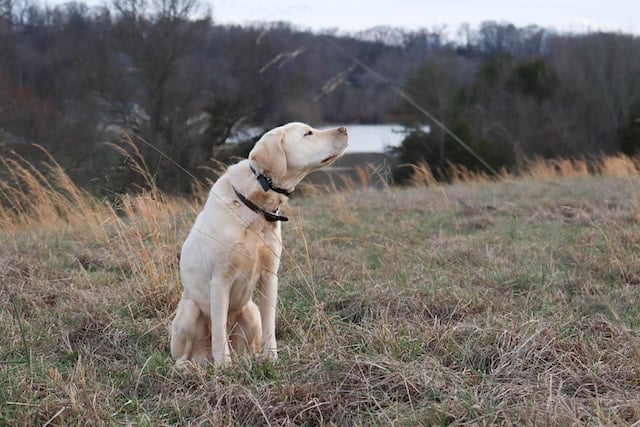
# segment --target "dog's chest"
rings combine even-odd
[[[230,295],[230,308],[243,306],[251,297],[259,281],[270,275],[276,275],[281,251],[281,243],[278,230],[272,229],[267,233],[262,233],[255,230],[247,229],[243,238],[235,243],[231,249],[231,254],[227,268],[228,278],[231,284]]]

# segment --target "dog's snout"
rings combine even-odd
[[[343,126],[338,128],[338,132],[346,135],[347,133],[348,135],[348,132],[346,127]]]

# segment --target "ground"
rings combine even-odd
[[[38,213],[25,200],[0,213],[0,425],[90,425],[109,424],[158,425],[335,425],[556,424],[631,424],[640,420],[640,304],[640,178],[633,174],[620,177],[600,176],[505,177],[497,182],[481,181],[377,190],[360,187],[293,198],[291,221],[283,226],[286,246],[281,268],[277,331],[281,354],[277,363],[244,357],[225,369],[208,366],[176,370],[169,354],[169,326],[180,292],[177,268],[180,245],[202,200],[175,199],[153,192],[124,198],[114,207],[67,190],[42,189]]]

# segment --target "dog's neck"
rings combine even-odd
[[[293,190],[291,191],[275,186],[270,178],[263,173],[258,173],[256,169],[249,163],[249,167],[251,171],[256,178],[262,188],[266,192],[271,190],[284,195],[290,196]]]
[[[240,191],[232,184],[231,186],[238,200],[248,208],[262,216],[267,222],[288,221],[287,217],[280,214],[282,206],[286,206],[287,199],[291,192],[277,186],[273,184],[272,180],[262,173],[260,173],[249,163],[249,168],[253,178],[251,185]],[[239,167],[247,167],[243,165]]]
[[[248,198],[239,192],[236,188],[232,186],[233,189],[236,195],[241,202],[250,209],[255,212],[263,215],[266,221],[271,222],[281,221],[284,222],[288,221],[288,218],[279,214],[279,209],[274,212],[270,212],[259,206]]]

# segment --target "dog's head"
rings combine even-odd
[[[293,188],[309,173],[322,167],[330,165],[343,154],[348,144],[348,134],[345,126],[326,130],[317,130],[306,124],[294,122],[271,130],[262,136],[250,153],[249,158],[254,168],[268,177],[281,186],[287,188]]]

